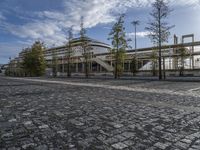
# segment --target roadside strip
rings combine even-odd
[[[24,78],[8,77],[4,77],[2,78],[8,79],[19,80],[28,81],[44,83],[59,84],[65,85],[78,86],[92,87],[97,88],[101,88],[117,90],[121,90],[137,92],[144,92],[158,94],[167,94],[181,96],[187,96],[200,97],[200,95],[191,92],[195,89],[193,89],[186,92],[185,91],[181,92],[179,91],[175,91],[163,89],[153,89],[137,87],[136,85],[136,87],[118,86],[102,84],[86,83],[76,82],[60,81],[56,81],[41,79]]]

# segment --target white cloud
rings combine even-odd
[[[191,6],[191,5],[195,6],[199,4],[200,4],[200,0],[165,0],[167,3],[168,1],[171,6]],[[131,1],[127,0],[130,2],[126,4],[128,4],[128,5],[140,7],[146,7],[151,5],[149,4],[151,4],[156,0],[129,0]]]
[[[111,1],[103,0],[96,0],[90,1],[92,0],[86,0],[77,2],[77,0],[74,0],[70,1],[66,1],[65,4],[67,8],[70,8],[67,12],[71,18],[71,22],[75,22],[75,30],[77,29],[78,31],[81,17],[82,15],[84,18],[85,27],[90,28],[95,26],[98,24],[106,24],[114,21],[115,19],[113,13],[116,13],[117,8],[119,12],[119,13],[124,11],[123,8],[124,7],[119,6],[119,0],[109,0]]]
[[[17,57],[17,55],[21,50],[23,48],[27,47],[27,45],[31,44],[29,43],[25,43],[21,41],[18,41],[13,43],[9,42],[1,42],[0,45],[0,64],[3,63],[3,64],[8,62],[10,57],[13,58]]]
[[[141,31],[143,32],[136,32],[136,34],[138,38],[142,38],[147,37],[147,35],[150,33],[146,31]],[[127,35],[127,37],[131,38],[135,37],[135,32],[133,32],[125,34]]]
[[[0,11],[0,20],[6,20],[6,19],[2,13]]]
[[[17,36],[21,38],[27,39],[38,40],[42,40],[48,45],[56,44],[57,45],[61,45],[65,42],[66,38],[63,32],[62,33],[62,28],[57,24],[51,21],[46,20],[44,21],[39,21],[31,23],[28,23],[24,25],[20,26],[15,25],[7,23],[5,23],[4,28],[12,34]]]
[[[179,5],[185,6],[189,6],[193,5],[194,6],[200,4],[200,1],[198,0],[169,0],[171,6],[172,5],[177,5],[181,6]]]
[[[43,11],[34,13],[38,16],[38,21],[31,22],[24,24],[20,26],[7,23],[5,23],[5,29],[11,33],[22,38],[31,39],[35,40],[36,39],[41,39],[49,45],[55,44],[58,45],[62,45],[66,40],[66,31],[69,27],[73,26],[73,30],[77,32],[80,28],[80,23],[82,15],[84,19],[84,26],[87,28],[91,28],[99,24],[107,24],[115,21],[115,13],[121,13],[126,11],[127,7],[129,1],[123,3],[119,0],[109,0],[111,1],[103,0],[83,0],[79,1],[75,0],[70,0],[68,1],[64,1],[65,11]]]
[[[11,33],[22,38],[35,40],[40,39],[44,41],[49,46],[53,44],[62,45],[66,40],[66,31],[69,27],[73,26],[73,30],[77,32],[80,28],[80,24],[81,16],[85,17],[84,18],[84,23],[86,28],[91,28],[96,26],[99,24],[107,24],[115,21],[116,14],[122,13],[126,12],[128,8],[143,7],[148,6],[155,0],[96,0],[63,0],[63,3],[65,10],[55,11],[48,11],[46,10],[38,12],[35,12],[36,17],[37,15],[36,21],[32,21],[28,23],[21,25],[16,25],[5,23],[4,28]],[[199,3],[199,0],[169,0],[172,5],[195,5]],[[140,37],[145,37],[147,32],[139,32],[136,34]],[[4,18],[3,17],[0,12],[0,18]],[[129,36],[132,36],[132,33],[129,33]]]

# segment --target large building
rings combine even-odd
[[[182,65],[184,65],[185,70],[187,70],[190,75],[192,70],[194,75],[200,75],[199,71],[200,67],[200,42],[194,40],[194,34],[188,34],[190,35],[185,35],[181,37],[180,43],[178,43],[178,37],[174,35],[174,43],[170,45],[166,45],[162,46],[162,64],[163,70],[167,71],[168,75],[176,75]],[[115,60],[113,55],[110,50],[111,50],[111,46],[107,44],[98,41],[87,37],[86,39],[89,43],[90,48],[91,46],[89,66],[91,74],[100,73],[112,73],[114,69]],[[138,70],[138,74],[150,74],[153,67],[152,53],[155,51],[157,56],[157,47],[149,47],[147,48],[142,48],[135,50],[127,50],[127,54],[124,63],[123,67],[126,74],[131,73],[132,69],[132,61],[136,54],[138,62],[137,65]],[[57,62],[57,68],[58,74],[62,75],[66,75],[67,69],[67,56],[66,58],[67,50],[67,46],[62,46],[58,47],[54,47],[44,51],[44,56],[46,60],[47,64],[47,74],[50,75],[52,74],[51,68],[52,64],[53,56],[56,56]],[[72,62],[72,70],[71,68],[72,73],[84,73],[84,58],[83,58],[80,40],[81,39],[77,38],[72,40],[73,49],[74,53],[73,57],[71,58]],[[24,55],[28,49],[20,53],[18,58],[16,58],[11,61],[14,67],[18,63],[22,61]],[[181,52],[180,54],[179,50],[182,46],[188,51],[183,58]],[[189,42],[185,42],[186,38],[192,41]],[[159,69],[157,63],[156,64],[155,69]]]
[[[108,63],[102,60],[105,60],[105,56],[96,58],[96,55],[100,55],[104,53],[108,53],[109,52],[111,48],[110,45],[103,43],[93,39],[87,37],[86,39],[89,43],[90,48],[91,46],[90,55],[90,68],[91,72],[101,72],[106,69],[109,71],[112,71],[112,67],[107,64]],[[52,61],[53,59],[53,55],[55,55],[57,57],[58,61],[58,69],[57,69],[60,74],[65,74],[67,71],[67,56],[66,58],[67,52],[67,46],[62,46],[60,47],[51,48],[46,50],[45,49],[44,55],[47,62],[48,67],[51,68]],[[75,73],[79,73],[84,72],[84,60],[82,54],[83,53],[81,47],[80,39],[78,38],[72,40],[72,48],[74,53],[71,59],[72,63],[72,72]]]

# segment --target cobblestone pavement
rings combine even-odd
[[[105,80],[89,79],[91,80],[75,79],[47,79],[17,79],[0,77],[0,150],[12,150],[29,149],[44,150],[48,149],[55,150],[59,149],[74,150],[113,150],[117,149],[122,150],[141,150],[145,149],[152,150],[162,150],[166,149],[179,150],[199,150],[200,148],[200,83],[188,82],[170,82],[130,80]]]

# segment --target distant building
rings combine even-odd
[[[0,66],[1,73],[5,73],[6,68],[8,68],[8,65],[6,64],[4,64]]]

